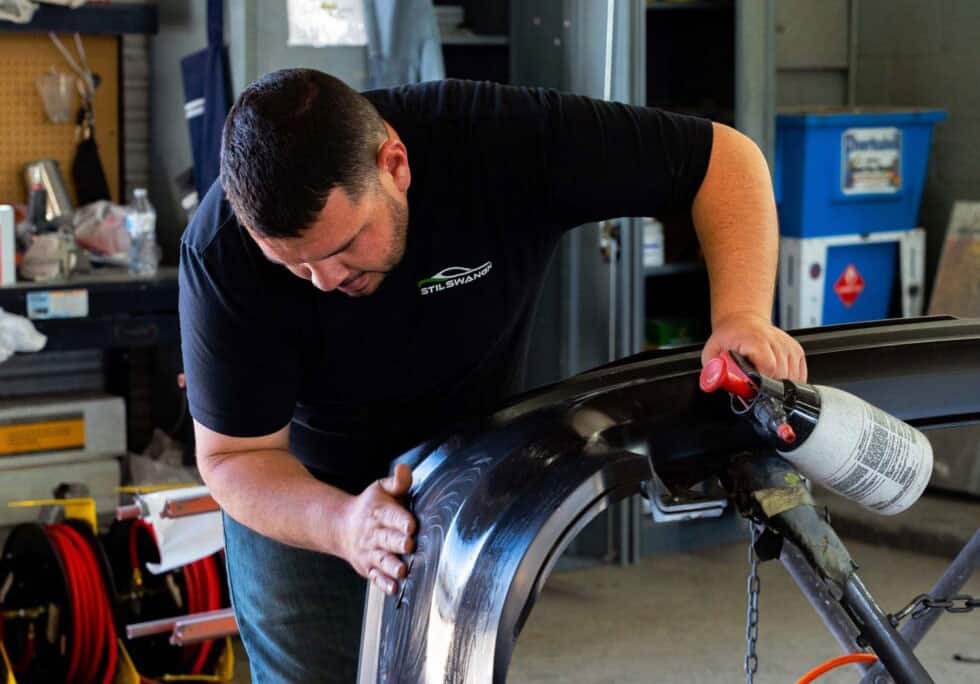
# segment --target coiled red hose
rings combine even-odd
[[[94,551],[78,531],[65,523],[46,527],[46,532],[62,560],[65,569],[69,592],[69,613],[72,627],[67,678],[68,684],[89,684],[96,681],[111,684],[114,676],[118,658],[116,632],[109,598]],[[101,681],[96,679],[103,664]]]
[[[220,578],[214,556],[210,556],[184,566],[184,575],[187,594],[188,614],[221,609],[221,591]],[[214,644],[213,639],[201,643],[196,649],[190,651],[189,662],[189,670],[191,674],[202,674],[205,666]]]
[[[183,569],[185,584],[185,597],[188,614],[221,609],[221,581],[214,555],[187,565]],[[212,639],[199,644],[185,647],[183,661],[188,674],[202,674],[215,642]],[[143,529],[155,540],[155,535],[152,525],[138,518],[132,524],[129,530],[129,547],[130,561],[133,569],[142,572],[143,567],[138,555],[138,534]]]

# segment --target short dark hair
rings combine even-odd
[[[268,237],[295,237],[312,224],[322,210],[331,189],[341,187],[356,201],[377,177],[376,148],[386,136],[384,120],[368,100],[335,77],[313,69],[285,69],[265,75],[248,86],[237,99],[224,124],[220,165],[220,183],[238,220],[246,227]]]

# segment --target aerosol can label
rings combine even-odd
[[[798,448],[781,454],[809,478],[877,513],[891,515],[904,511],[921,496],[931,476],[933,463],[932,446],[921,432],[847,392],[824,386],[815,386],[821,397],[820,416],[812,433]]]

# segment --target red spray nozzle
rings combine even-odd
[[[700,377],[700,388],[706,392],[714,392],[723,389],[744,399],[748,400],[753,398],[758,390],[752,381],[732,359],[726,351],[711,360],[703,367]]]
[[[792,426],[787,423],[782,423],[777,427],[776,434],[784,443],[788,445],[796,442],[796,434]]]

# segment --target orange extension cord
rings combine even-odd
[[[72,628],[67,682],[85,684],[94,683],[102,665],[102,684],[110,684],[114,678],[118,657],[116,631],[109,598],[94,551],[78,531],[66,524],[57,524],[46,527],[46,532],[61,557],[65,568],[69,591],[70,616]]]
[[[871,664],[878,660],[875,655],[868,653],[856,653],[842,656],[832,659],[813,669],[807,673],[797,681],[797,684],[809,684],[822,675],[832,670],[849,664],[858,663],[864,663]]]

